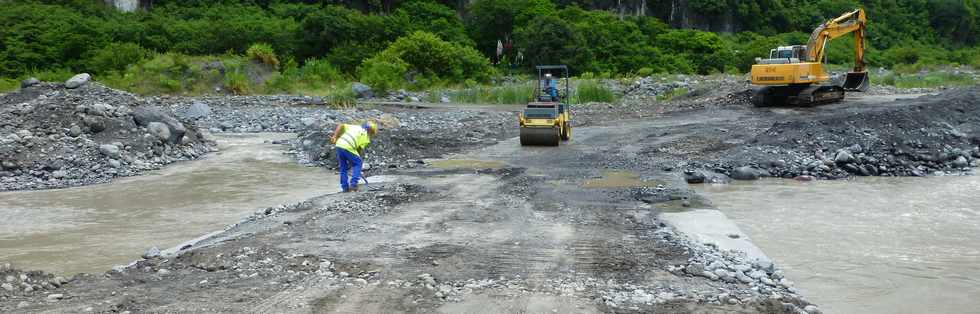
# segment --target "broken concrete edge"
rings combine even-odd
[[[239,226],[259,220],[274,216],[275,212],[268,214],[258,214],[266,209],[260,209],[255,213],[238,221],[225,226],[222,230],[213,231],[183,242],[177,245],[160,251],[159,257],[164,258],[174,258],[193,249],[201,248],[222,242],[218,240],[208,245],[198,245],[207,241],[213,240],[224,234],[229,232]],[[373,184],[393,182],[397,180],[399,176],[385,175],[378,175],[367,177],[368,185]],[[146,258],[140,258],[120,267],[129,268],[136,265],[140,261],[146,260]],[[338,189],[313,198],[317,198],[339,194],[342,192]],[[283,208],[305,202],[305,201],[292,204],[283,204],[275,207],[277,208]]]
[[[731,220],[721,211],[713,209],[695,209],[690,211],[678,212],[666,212],[659,215],[660,219],[672,227],[680,234],[687,237],[694,242],[709,246],[714,246],[721,250],[732,250],[745,253],[750,262],[772,262],[771,258],[766,255],[759,247],[752,243],[749,237]]]

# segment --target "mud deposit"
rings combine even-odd
[[[727,186],[707,186],[703,192],[752,237],[755,243],[771,256],[798,285],[804,294],[824,308],[826,313],[971,313],[980,306],[980,247],[980,197],[976,192],[980,187],[980,177],[972,176],[926,178],[865,178],[843,181],[823,181],[811,183],[798,183],[786,180],[765,180],[753,183],[740,183]]]
[[[221,152],[212,154],[203,160],[179,163],[147,176],[122,179],[106,184],[60,190],[10,192],[0,193],[0,235],[0,261],[10,262],[19,267],[70,275],[79,272],[101,273],[114,265],[127,264],[153,245],[163,249],[237,221],[262,207],[303,200],[335,189],[335,175],[325,170],[299,166],[284,152],[285,146],[268,144],[264,142],[292,138],[291,134],[218,135]]]

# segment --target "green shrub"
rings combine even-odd
[[[404,61],[399,58],[381,54],[376,56],[368,59],[358,68],[358,74],[362,82],[370,86],[378,92],[384,92],[399,88],[405,85],[405,75],[408,71],[409,65]]]
[[[315,84],[336,82],[342,80],[342,76],[338,70],[326,60],[313,58],[307,60],[299,70],[301,77],[301,79],[307,82]]]
[[[573,102],[578,103],[600,102],[609,103],[616,101],[616,94],[607,88],[599,82],[594,80],[580,80],[574,93]]]
[[[265,93],[285,93],[290,94],[295,92],[297,88],[296,86],[297,82],[295,76],[289,75],[283,73],[275,74],[265,81],[264,88]]]
[[[474,79],[480,81],[489,79],[493,72],[487,59],[471,48],[444,41],[435,35],[427,32],[418,31],[397,40],[381,53],[393,58],[401,59],[408,65],[410,70],[414,71],[423,77],[448,80],[452,82],[461,82],[467,79]]]
[[[270,45],[262,43],[256,43],[247,48],[246,55],[249,59],[254,60],[273,67],[274,68],[279,68],[279,60],[274,50]]]
[[[444,41],[433,34],[419,31],[405,37],[400,38],[383,51],[365,61],[358,70],[361,81],[381,91],[385,91],[404,86],[415,89],[428,87],[443,81],[458,83],[468,80],[484,81],[490,78],[494,72],[487,59],[471,48]],[[410,87],[407,76],[410,72],[412,76],[413,83]]]
[[[30,73],[29,77],[35,77],[41,81],[52,82],[62,82],[67,80],[73,76],[77,74],[67,69],[49,69],[47,70],[39,71],[35,70]]]
[[[9,78],[0,78],[0,93],[6,93],[18,89],[20,85],[20,83],[18,80]]]
[[[896,84],[896,75],[894,74],[888,74],[878,79],[878,83],[879,82],[884,85],[895,86]]]
[[[636,71],[636,76],[643,77],[647,77],[652,75],[656,73],[655,72],[652,68],[648,67],[643,67]]]
[[[112,71],[120,71],[125,70],[127,66],[138,63],[150,55],[149,51],[134,43],[113,43],[102,48],[92,51],[86,62],[87,69],[95,73],[106,73]]]

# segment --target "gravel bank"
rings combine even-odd
[[[73,89],[68,89],[62,84],[37,82],[11,93],[0,96],[0,191],[13,190],[59,188],[108,182],[115,177],[138,175],[177,161],[195,159],[213,150],[213,144],[200,135],[195,126],[181,122],[146,100],[128,93],[107,88],[97,83],[85,83]]]

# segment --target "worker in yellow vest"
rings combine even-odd
[[[335,145],[336,153],[339,165],[340,181],[343,192],[348,192],[357,191],[357,186],[361,176],[362,165],[362,161],[364,150],[370,143],[370,136],[374,136],[378,130],[378,126],[376,122],[368,121],[360,125],[354,124],[341,124],[337,126],[331,138],[331,144]],[[351,169],[350,181],[348,181],[348,168]]]

